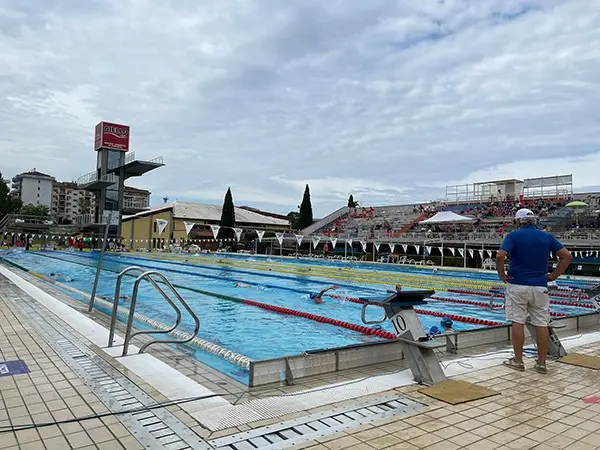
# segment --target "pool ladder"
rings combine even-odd
[[[119,304],[118,303],[120,297],[122,278],[131,272],[141,272],[135,281],[131,298],[125,336],[123,346],[122,356],[126,356],[131,339],[135,336],[145,334],[168,334],[174,331],[178,327],[181,322],[181,310],[174,302],[159,284],[159,282],[165,285],[189,314],[195,322],[194,332],[190,336],[185,339],[156,339],[145,344],[140,348],[139,353],[143,353],[150,345],[161,343],[166,344],[183,344],[192,341],[196,336],[199,330],[200,324],[198,317],[180,295],[175,288],[162,273],[154,270],[146,271],[138,266],[131,266],[120,272],[117,278],[109,334],[108,348],[113,346],[113,344]],[[176,312],[176,320],[174,325],[170,328],[166,330],[152,330],[132,332],[133,321],[135,317],[135,310],[140,283],[144,280],[148,281],[161,295],[166,301]]]

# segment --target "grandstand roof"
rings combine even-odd
[[[130,216],[124,218],[125,221],[137,217],[141,217],[166,211],[173,210],[173,218],[182,219],[213,221],[218,222],[221,218],[222,205],[181,202],[176,202],[162,206]],[[289,221],[267,216],[237,207],[235,207],[235,213],[236,223],[240,224],[255,224],[281,226],[289,226]]]

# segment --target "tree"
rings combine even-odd
[[[298,229],[303,229],[313,224],[313,214],[310,195],[310,191],[308,183],[305,188],[303,199],[300,208],[298,222]]]
[[[50,212],[48,206],[44,205],[37,205],[29,204],[21,207],[20,214],[29,216],[44,217],[50,217]]]
[[[357,205],[353,198],[353,197],[352,193],[349,197],[348,201],[348,205],[346,205],[350,208],[355,208]]]
[[[218,234],[218,239],[229,239],[234,237],[234,233],[231,228],[235,227],[235,209],[230,187],[226,192],[222,209],[222,213],[220,223],[221,227]]]
[[[294,229],[298,229],[298,227],[299,213],[295,211],[292,211],[287,214],[287,217],[290,223],[291,228]]]
[[[92,213],[92,202],[90,198],[88,197],[83,197],[78,199],[78,202],[79,214],[83,215],[87,215]]]
[[[0,219],[8,214],[12,214],[16,213],[21,209],[22,205],[21,200],[12,196],[7,185],[0,175]]]

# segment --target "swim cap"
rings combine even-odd
[[[453,321],[448,317],[444,317],[440,322],[441,326],[445,328],[451,328],[453,324]]]
[[[432,326],[429,331],[430,334],[433,335],[441,334],[441,333],[440,329],[436,326]]]

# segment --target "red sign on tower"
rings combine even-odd
[[[106,122],[100,122],[95,129],[95,141],[94,148],[97,152],[102,149],[107,149],[125,151],[125,152],[129,150],[129,145],[130,127],[125,125],[117,124]]]

